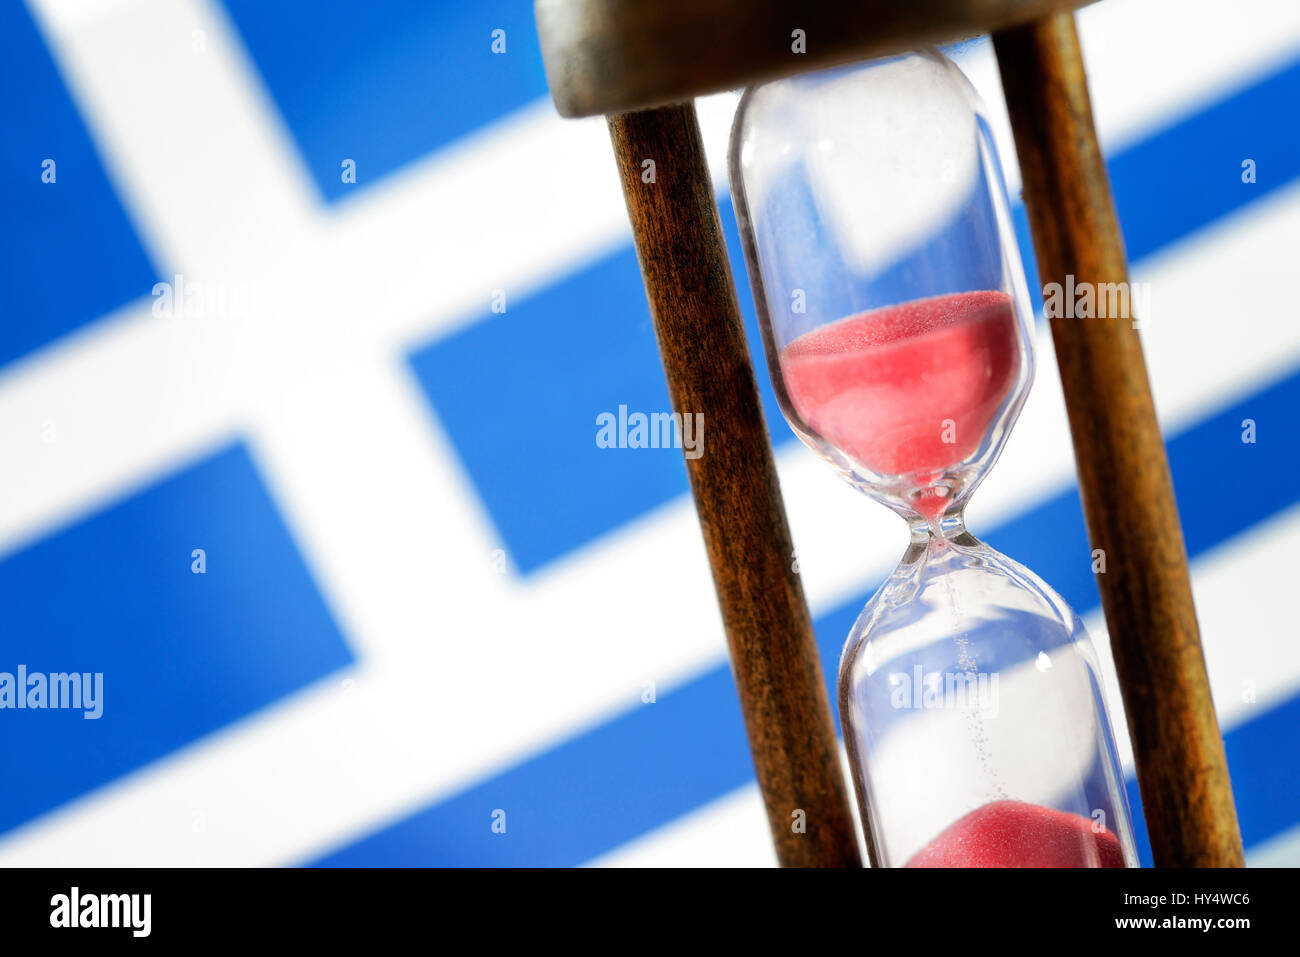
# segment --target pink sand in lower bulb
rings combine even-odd
[[[987,804],[971,812],[946,829],[907,862],[906,867],[956,867],[969,868],[1010,867],[1029,868],[1052,867],[1126,867],[1120,843],[1112,831],[1094,832],[1092,820],[1071,813],[1019,801],[1003,800]]]
[[[1012,299],[998,291],[977,291],[923,299],[871,311],[818,328],[791,342],[781,353],[781,368],[789,397],[804,422],[842,452],[879,475],[936,473],[963,462],[976,451],[1020,373],[1020,351]]]

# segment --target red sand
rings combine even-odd
[[[877,474],[893,475],[941,471],[964,461],[976,451],[1019,375],[1019,343],[1011,298],[998,291],[979,291],[918,300],[867,312],[814,330],[791,342],[782,352],[781,367],[791,401],[806,424],[839,449]],[[956,425],[945,437],[945,419]]]
[[[1126,867],[1120,843],[1112,831],[1093,833],[1091,820],[1075,814],[1017,801],[1004,800],[987,804],[968,814],[946,829],[907,862],[906,867]]]

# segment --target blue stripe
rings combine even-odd
[[[0,204],[5,226],[0,232],[0,300],[5,306],[0,326],[0,367],[95,320],[130,301],[149,295],[157,276],[111,186],[92,141],[23,2],[0,3],[0,103],[4,104],[4,131],[0,141]],[[43,182],[45,160],[53,160],[53,182]]]
[[[1295,728],[1300,727],[1300,697],[1296,697],[1225,733],[1224,743],[1233,783],[1233,789],[1244,846],[1249,849],[1291,828],[1300,816],[1300,746],[1296,742]],[[1142,866],[1152,867],[1152,857],[1136,778],[1130,777],[1126,783],[1130,803],[1135,815],[1135,832]]]
[[[28,673],[103,673],[103,712],[96,721],[70,710],[0,710],[0,833],[245,717],[351,662],[353,657],[326,608],[242,445],[232,446],[0,561],[0,671],[13,675],[24,664]],[[206,572],[193,573],[193,549],[206,551]]]
[[[301,4],[243,0],[223,0],[325,199],[332,201],[377,180],[513,110],[546,95],[547,90],[530,0],[476,0],[471,4],[409,0],[368,0],[363,5],[343,0],[316,0],[305,14]],[[356,184],[343,183],[340,163],[347,158],[356,161]],[[492,32],[505,30],[505,53],[492,53]]]
[[[323,858],[324,866],[503,864],[563,866],[580,864],[749,782],[754,778],[729,671],[721,666],[650,704],[637,707],[619,718]],[[1300,371],[1171,438],[1168,445],[1190,553],[1193,558],[1300,501],[1300,487],[1275,477],[1290,474],[1294,461],[1293,411],[1300,403]],[[1300,819],[1300,789],[1280,786],[1294,780],[1300,744],[1292,733],[1300,700],[1234,730],[1229,742],[1243,831],[1254,844]],[[991,544],[1035,570],[1077,609],[1093,609],[1099,604],[1077,492],[1071,488],[994,529],[987,537]],[[870,593],[865,593],[815,622],[828,687],[832,686],[841,644]],[[1250,445],[1241,442],[1240,420],[1249,417],[1260,423],[1260,442]],[[494,809],[506,811],[507,834],[494,834],[490,826]],[[1230,495],[1210,478],[1225,475],[1234,477]]]
[[[680,453],[670,450],[602,450],[595,447],[595,417],[601,412],[666,410],[669,404],[634,254],[627,248],[521,302],[510,302],[505,316],[490,316],[411,355],[412,368],[466,466],[519,572],[526,574],[635,519],[688,490]],[[1242,207],[1300,175],[1300,125],[1276,120],[1291,113],[1282,105],[1300,101],[1300,67],[1298,63],[1115,156],[1109,165],[1129,250],[1136,259],[1146,256]],[[766,373],[759,372],[762,397],[775,444],[793,441],[780,417]],[[745,271],[729,202],[722,201],[722,216],[734,276],[744,285]],[[753,358],[764,365],[749,293],[740,294]],[[1029,275],[1036,275],[1022,206],[1016,212]],[[1252,186],[1241,182],[1240,159],[1257,159],[1261,180]]]
[[[1294,119],[1300,98],[1300,61],[1206,108],[1175,126],[1144,139],[1140,146],[1116,155],[1109,167],[1129,257],[1136,261],[1159,250],[1173,239],[1184,238],[1242,207],[1290,183],[1300,172],[1300,126]],[[1257,182],[1244,184],[1242,162],[1249,158],[1257,163]]]

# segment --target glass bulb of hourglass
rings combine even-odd
[[[797,435],[852,484],[905,517],[912,541],[900,565],[863,610],[844,648],[839,681],[840,715],[873,864],[890,866],[1126,866],[1136,861],[1123,782],[1091,643],[1077,615],[1033,573],[978,541],[964,526],[963,507],[999,454],[1033,381],[1032,315],[996,150],[978,98],[956,66],[934,50],[764,84],[745,92],[731,141],[731,184],[772,378],[783,412]]]

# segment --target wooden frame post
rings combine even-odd
[[[686,464],[723,617],[740,704],[778,858],[783,866],[860,866],[860,859],[826,688],[807,606],[793,561],[793,548],[694,108],[688,104],[610,116],[608,122],[673,406],[681,414],[704,414],[703,453]]]
[[[1209,689],[1190,584],[1186,554],[1164,445],[1156,417],[1138,332],[1132,317],[1053,318],[1051,324],[1073,439],[1083,506],[1092,547],[1105,553],[1105,571],[1097,576],[1125,705],[1154,860],[1157,866],[1243,866],[1243,853],[1223,745]],[[1015,137],[1042,283],[1081,284],[1128,283],[1127,264],[1105,165],[1098,145],[1073,13],[1065,12],[994,34],[994,44]]]

